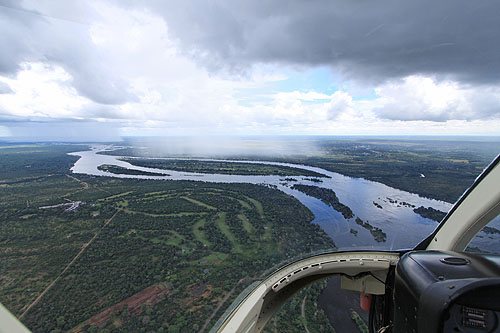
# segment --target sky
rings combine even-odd
[[[201,0],[180,1],[42,0],[23,1],[0,0],[0,139],[19,138],[38,140],[109,141],[128,136],[243,135],[500,135],[500,1],[444,0],[440,1],[362,0],[265,1]]]

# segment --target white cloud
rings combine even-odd
[[[431,78],[420,76],[410,76],[401,81],[389,82],[375,89],[379,97],[377,101],[378,106],[373,110],[379,117],[392,120],[424,120],[437,121],[482,119],[500,116],[500,88],[479,86],[479,87],[462,86],[456,82],[448,81],[437,82]]]
[[[353,113],[353,102],[352,98],[348,93],[341,91],[336,91],[331,97],[331,101],[327,104],[328,112],[327,110],[328,119],[331,120],[337,119],[341,116],[346,113]]]
[[[89,103],[88,99],[80,96],[70,83],[72,78],[62,67],[40,63],[25,63],[21,65],[22,69],[14,79],[10,79],[4,78],[15,93],[0,95],[0,108],[4,110],[3,114],[13,116],[29,119],[30,118],[45,118],[49,119],[66,118],[76,118],[84,116],[78,112],[82,106]]]

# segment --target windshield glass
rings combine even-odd
[[[498,216],[491,220],[471,241],[466,249],[467,252],[475,253],[494,254],[500,254],[500,216]]]
[[[332,1],[272,3],[217,1],[176,2],[91,0],[71,2],[0,0],[0,279],[0,302],[34,332],[84,331],[208,332],[238,298],[275,269],[293,260],[329,251],[411,249],[432,233],[451,206],[500,151],[500,64],[496,34],[500,29],[496,2],[475,3],[453,1],[405,4],[394,1],[361,4]],[[293,331],[295,326],[313,331],[351,330],[364,320],[357,310],[340,314],[325,300],[341,293],[330,280],[312,286],[288,303],[268,330]],[[351,326],[337,322],[343,317],[351,318]],[[481,234],[485,240],[496,236],[486,231]],[[347,300],[343,308],[354,309]]]

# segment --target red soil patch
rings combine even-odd
[[[203,298],[208,298],[210,295],[213,289],[214,288],[210,285],[206,285],[206,286],[205,290],[201,296]]]
[[[198,284],[192,285],[188,287],[188,288],[190,295],[196,298],[200,297],[203,293],[205,291],[206,285],[205,283],[200,283]]]
[[[193,305],[194,302],[201,299],[206,299],[210,297],[213,289],[213,286],[203,283],[199,283],[201,284],[196,283],[189,286],[186,289],[190,297],[186,297],[179,300],[179,304],[180,304],[182,308],[188,308],[192,312],[206,305],[200,304],[202,305]]]
[[[129,316],[132,314],[136,315],[140,313],[142,305],[147,304],[152,304],[157,302],[161,300],[164,295],[165,295],[170,291],[166,285],[153,285],[126,299],[121,302],[114,305],[104,310],[95,316],[91,317],[89,321],[90,325],[96,325],[101,326],[108,321],[112,313],[118,311],[122,311],[123,306],[127,304]]]

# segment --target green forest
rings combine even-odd
[[[0,259],[2,263],[2,286],[0,290],[0,301],[35,332],[149,331],[188,332],[208,331],[230,303],[247,285],[264,277],[266,271],[280,262],[308,253],[335,248],[335,244],[317,225],[310,223],[313,217],[310,211],[293,198],[279,191],[263,186],[244,184],[209,184],[200,182],[132,180],[69,174],[68,164],[75,158],[62,153],[73,149],[57,147],[59,158],[53,159],[49,174],[38,173],[35,180],[24,173],[24,163],[40,163],[53,157],[51,148],[25,154],[14,147],[6,160],[20,172],[2,180],[0,195]],[[66,212],[64,206],[46,207],[78,201],[83,202],[75,211]],[[34,302],[43,291],[43,296]]]

